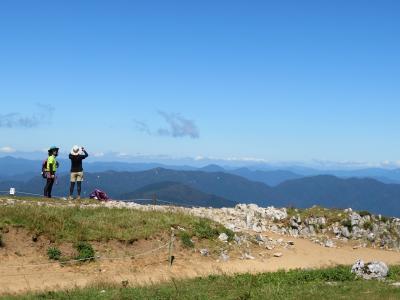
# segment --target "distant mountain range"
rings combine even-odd
[[[237,175],[220,172],[173,170],[161,168],[156,168],[150,170],[135,172],[119,172],[111,171],[95,173],[86,173],[86,179],[84,183],[84,192],[87,196],[93,189],[98,188],[102,189],[115,199],[125,198],[123,199],[149,197],[156,192],[158,198],[186,204],[212,206],[231,206],[238,202],[247,203],[254,203],[264,206],[272,205],[279,206],[309,207],[313,205],[342,208],[351,207],[358,210],[368,210],[372,212],[392,216],[400,216],[400,184],[386,184],[370,178],[340,178],[329,175],[323,175],[304,177],[288,180],[273,187],[261,182],[253,181]],[[41,194],[44,181],[39,175],[25,182],[8,180],[0,180],[0,189],[5,191],[12,187],[16,187],[17,191],[21,191]],[[69,175],[60,175],[54,190],[54,195],[67,195]]]
[[[372,178],[385,183],[400,183],[400,169],[393,169],[371,168],[352,170],[320,170],[309,168],[290,166],[280,169],[268,169],[262,168],[258,169],[254,166],[250,167],[235,168],[223,167],[213,164],[198,168],[192,166],[166,165],[155,163],[135,163],[113,162],[91,162],[89,158],[85,163],[85,171],[93,173],[109,171],[134,172],[150,170],[156,168],[162,168],[174,170],[211,172],[212,173],[219,172],[231,174],[240,176],[252,181],[256,181],[264,183],[270,186],[276,186],[286,181],[310,176],[325,175],[331,175],[342,178],[350,178],[354,177],[361,178]],[[5,180],[26,181],[40,173],[42,160],[30,160],[8,156],[6,157],[0,157],[0,180]],[[69,172],[70,160],[59,158],[60,166],[59,172],[64,173]]]

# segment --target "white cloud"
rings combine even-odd
[[[103,152],[97,152],[99,153],[94,153],[93,156],[96,157],[102,157],[106,154]]]
[[[188,119],[184,117],[178,113],[170,113],[162,111],[158,111],[158,114],[163,118],[166,123],[164,127],[159,128],[157,131],[153,131],[147,123],[139,120],[133,119],[133,121],[137,130],[145,133],[152,136],[168,136],[176,138],[187,137],[194,139],[198,139],[200,135],[199,130],[194,121]]]
[[[121,152],[117,153],[117,156],[120,157],[125,157],[129,156],[129,154],[124,152]]]
[[[159,115],[161,115],[168,124],[169,128],[160,128],[157,133],[162,136],[183,137],[187,136],[193,139],[199,138],[199,132],[198,128],[193,120],[190,120],[177,113],[169,113],[162,111],[158,111]]]
[[[3,146],[5,147],[1,147],[0,150],[1,153],[15,153],[16,151],[15,149],[9,146]]]

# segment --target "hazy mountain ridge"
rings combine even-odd
[[[384,183],[400,183],[400,169],[365,168],[356,170],[320,170],[302,167],[290,166],[276,168],[268,167],[264,165],[236,168],[228,167],[224,167],[215,164],[211,164],[200,168],[187,165],[168,165],[157,163],[141,163],[113,162],[91,161],[91,156],[84,163],[85,171],[93,173],[98,172],[114,171],[125,172],[136,172],[150,170],[156,168],[162,168],[174,170],[214,172],[222,172],[240,176],[252,181],[256,181],[264,183],[270,186],[275,186],[288,180],[297,179],[304,177],[322,175],[331,175],[343,178],[349,178],[353,177],[364,178],[373,178]],[[0,157],[0,180],[8,180],[25,181],[40,174],[41,164],[46,157],[44,155],[42,160],[33,160],[11,157],[13,156]],[[59,170],[59,174],[69,172],[70,163],[69,158],[59,157],[60,166]]]
[[[122,194],[118,199],[126,200],[133,199],[152,199],[153,195],[160,199],[178,204],[199,206],[206,207],[216,207],[233,206],[237,204],[237,202],[231,201],[224,198],[209,194],[208,194],[184,184],[177,182],[159,182],[142,187],[131,193]]]
[[[323,175],[300,178],[286,181],[274,187],[258,182],[251,181],[239,176],[220,172],[183,171],[158,168],[150,170],[137,172],[118,172],[112,171],[97,173],[85,173],[84,192],[87,196],[93,189],[100,188],[106,191],[111,197],[116,198],[126,194],[138,195],[142,188],[142,194],[159,192],[168,197],[167,191],[173,194],[178,194],[183,197],[181,191],[185,189],[190,193],[193,188],[198,194],[203,193],[205,198],[218,197],[218,206],[230,206],[235,202],[254,203],[264,206],[274,205],[279,206],[292,206],[302,208],[318,205],[329,207],[345,208],[350,207],[360,210],[365,210],[386,215],[400,216],[400,184],[385,184],[373,179],[365,178],[354,178],[344,179],[329,175]],[[26,182],[6,181],[0,181],[0,190],[7,191],[9,187],[15,187],[20,191],[42,194],[44,182],[42,178],[38,176]],[[58,179],[58,185],[55,185],[53,194],[64,196],[68,193],[69,175],[61,175]],[[178,184],[174,187],[168,187],[168,181]],[[229,200],[222,205],[223,199]],[[138,194],[134,193],[139,190]]]

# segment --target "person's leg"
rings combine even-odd
[[[78,199],[80,199],[81,192],[81,188],[83,179],[83,172],[78,172],[77,175],[76,180],[77,178],[77,185]]]
[[[77,187],[78,199],[80,199],[81,191],[81,186],[82,182],[80,181],[77,182]]]
[[[76,178],[76,174],[75,172],[71,172],[70,175],[70,194],[68,199],[71,200],[73,199],[73,194],[75,186]]]
[[[44,189],[44,197],[48,197],[48,190],[49,180],[47,177],[46,182]]]
[[[54,178],[50,178],[49,177],[48,182],[47,196],[48,198],[52,198],[51,192],[52,194],[52,188],[55,180]]]
[[[74,190],[75,184],[76,183],[71,181],[70,184],[70,195],[69,193],[70,198],[72,198]]]

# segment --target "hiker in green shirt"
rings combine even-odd
[[[56,159],[58,155],[59,148],[55,147],[57,146],[52,146],[48,151],[48,157],[46,166],[45,170],[46,184],[44,190],[44,197],[51,198],[51,194],[53,185],[55,180],[58,163]]]

